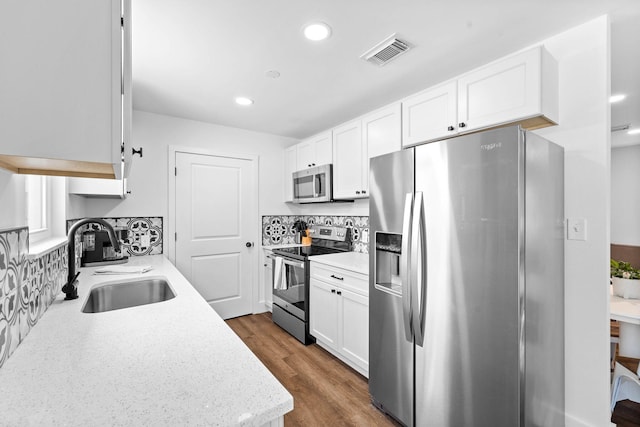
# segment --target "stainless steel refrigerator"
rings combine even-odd
[[[508,127],[427,144],[370,159],[370,224],[373,243],[370,258],[370,351],[369,388],[373,404],[407,426],[446,427],[564,426],[564,149],[518,127]]]

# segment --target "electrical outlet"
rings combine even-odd
[[[567,219],[567,240],[574,240],[587,241],[587,233],[586,228],[587,226],[586,219]]]

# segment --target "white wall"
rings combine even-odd
[[[289,206],[283,202],[283,168],[284,164],[283,149],[299,141],[294,139],[201,122],[137,111],[133,113],[133,147],[144,147],[144,157],[134,156],[128,186],[132,193],[124,200],[102,199],[87,199],[86,212],[87,216],[163,216],[166,222],[168,209],[168,146],[203,148],[220,153],[259,155],[259,179],[260,183],[259,208],[260,215],[277,214],[286,214],[291,212]],[[260,241],[258,235],[255,241]]]
[[[4,229],[27,226],[26,196],[25,187],[25,175],[21,175],[10,172],[0,168],[0,230]],[[77,218],[85,216],[84,209],[84,199],[77,196],[67,195],[65,184],[65,179],[61,177],[51,177],[50,180],[52,188],[51,194],[52,212],[55,218]],[[63,236],[67,231],[63,220],[51,226],[52,230],[53,236]]]
[[[611,154],[611,243],[640,246],[640,190],[640,146],[632,146],[612,149]]]
[[[4,229],[27,226],[25,184],[24,176],[17,175],[0,168],[0,230]]]
[[[607,285],[609,277],[609,190],[610,121],[608,99],[610,91],[609,48],[609,24],[607,17],[601,17],[544,41],[545,46],[559,62],[560,78],[560,125],[539,130],[539,134],[565,147],[565,217],[570,218],[585,218],[587,222],[587,241],[565,241],[565,339],[566,427],[587,426],[600,427],[609,425],[609,298]]]

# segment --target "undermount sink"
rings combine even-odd
[[[174,298],[175,294],[165,279],[161,278],[145,278],[109,283],[92,289],[88,298],[81,310],[84,313],[97,313],[150,304],[161,302]]]

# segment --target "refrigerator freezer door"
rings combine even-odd
[[[369,390],[374,404],[406,425],[411,425],[413,420],[413,343],[407,339],[406,327],[410,328],[410,320],[403,309],[403,301],[408,302],[400,278],[401,263],[406,257],[402,250],[409,236],[402,235],[406,200],[407,194],[412,194],[414,189],[414,161],[413,150],[406,150],[370,159],[370,226],[373,246],[370,252],[370,283],[369,292],[370,312]]]
[[[520,160],[519,129],[505,128],[494,131],[466,136],[416,147],[416,192],[423,192],[427,242],[427,274],[428,280],[424,345],[416,347],[416,411],[415,426],[446,427],[471,426],[511,427],[520,425],[519,397],[520,377],[519,343],[521,281],[519,273],[520,247]]]

